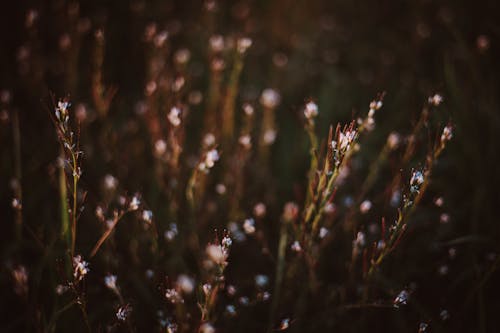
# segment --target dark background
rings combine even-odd
[[[89,17],[92,31],[99,26],[106,33],[105,80],[119,88],[111,108],[112,131],[120,131],[134,114],[135,103],[143,96],[145,52],[141,40],[144,26],[152,20],[179,29],[170,39],[173,47],[189,47],[194,62],[203,65],[206,41],[211,32],[226,34],[243,33],[252,37],[254,43],[246,59],[239,99],[254,98],[266,87],[277,87],[283,95],[277,116],[281,135],[275,145],[272,163],[275,185],[284,202],[307,168],[307,142],[298,114],[299,108],[307,97],[315,98],[320,106],[319,131],[323,137],[330,123],[349,120],[353,114],[364,112],[372,98],[382,91],[387,93],[383,110],[378,114],[377,134],[373,144],[380,143],[392,129],[410,130],[428,96],[439,91],[445,99],[436,116],[441,124],[452,121],[456,134],[433,176],[433,191],[444,195],[446,212],[451,216],[449,224],[439,224],[439,214],[419,214],[424,227],[410,235],[387,267],[388,274],[400,287],[414,282],[419,286],[413,310],[393,312],[377,309],[350,310],[333,325],[321,313],[311,314],[309,331],[321,332],[338,326],[343,331],[418,331],[418,321],[429,321],[433,331],[466,332],[497,332],[500,328],[497,317],[500,306],[497,268],[500,230],[498,215],[500,177],[498,173],[500,128],[499,90],[500,4],[496,1],[345,1],[258,0],[237,2],[220,2],[216,20],[210,26],[203,19],[202,3],[198,1],[81,1],[79,17]],[[57,96],[71,95],[71,100],[90,104],[89,79],[92,33],[83,35],[75,68],[77,79],[68,78],[66,55],[58,50],[59,36],[71,26],[64,9],[67,2],[50,0],[46,1],[3,1],[0,5],[0,88],[13,91],[11,110],[18,110],[21,124],[25,223],[35,230],[57,219],[57,186],[49,171],[57,155],[56,137],[46,111],[51,104],[50,91]],[[12,248],[13,220],[9,182],[13,175],[11,123],[7,120],[0,123],[0,205],[2,268],[1,330],[7,332],[22,327],[25,307],[11,293],[7,266],[12,260],[39,261],[42,256],[33,249],[18,252]],[[123,187],[153,193],[148,171],[151,157],[136,161],[128,167],[121,166],[128,158],[105,160],[96,151],[84,165],[85,173],[83,182],[90,191],[99,185],[92,181],[115,169]],[[258,330],[262,314],[256,309],[242,314],[233,331]],[[32,41],[24,28],[25,14],[30,7],[39,10],[37,37]],[[22,45],[30,45],[32,66],[24,72],[18,58]],[[283,69],[273,64],[275,54],[287,57],[288,63]],[[206,71],[193,80],[202,91],[206,85]],[[440,308],[449,309],[450,321],[439,323]],[[445,263],[450,267],[447,276],[438,275],[438,267]],[[134,143],[137,137],[124,135],[123,147]],[[452,261],[445,255],[452,246],[458,254]],[[148,316],[138,320],[140,327],[148,327]],[[240,20],[238,12],[248,9],[248,16]],[[109,148],[118,156],[121,144]],[[92,125],[84,135],[92,136]],[[92,246],[83,239],[82,247]]]

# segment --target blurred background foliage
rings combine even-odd
[[[162,203],[155,183],[152,156],[143,153],[146,134],[144,126],[137,123],[137,103],[144,97],[147,51],[143,41],[144,27],[152,21],[169,29],[171,49],[188,48],[193,54],[188,76],[190,87],[206,92],[208,78],[207,61],[207,40],[213,34],[250,36],[254,42],[246,57],[237,104],[249,100],[256,101],[264,88],[271,87],[281,92],[282,100],[277,112],[279,133],[272,155],[272,176],[253,183],[255,196],[245,209],[250,210],[267,187],[275,188],[277,195],[267,199],[276,202],[270,209],[280,215],[282,204],[295,198],[296,187],[304,185],[308,164],[308,142],[299,114],[304,101],[311,97],[319,104],[318,133],[325,138],[329,125],[347,121],[366,111],[368,103],[380,92],[385,91],[384,108],[377,115],[377,129],[366,144],[366,161],[374,157],[390,131],[410,132],[428,96],[440,92],[445,99],[435,118],[442,124],[452,121],[456,136],[434,171],[432,191],[443,195],[450,222],[440,224],[439,215],[424,207],[414,222],[424,226],[410,234],[384,267],[390,285],[402,287],[414,283],[419,286],[413,311],[388,311],[384,309],[352,309],[335,318],[328,309],[311,313],[303,327],[312,332],[323,332],[335,328],[352,332],[418,331],[418,323],[424,319],[437,332],[496,332],[500,327],[496,317],[500,304],[497,269],[500,233],[498,217],[500,175],[498,171],[500,130],[499,88],[500,6],[497,1],[443,0],[439,1],[277,0],[220,1],[215,16],[207,17],[202,1],[142,1],[138,0],[80,1],[78,15],[71,12],[71,3],[59,0],[37,1],[5,1],[0,6],[0,88],[12,91],[12,109],[18,113],[20,122],[24,219],[34,233],[49,233],[43,225],[58,224],[58,193],[54,168],[59,146],[46,110],[52,108],[51,91],[57,96],[69,95],[74,104],[85,103],[94,117],[91,92],[91,75],[93,63],[93,30],[102,29],[106,38],[102,81],[119,89],[111,104],[107,123],[91,122],[82,131],[84,156],[82,184],[90,192],[99,193],[100,180],[111,171],[120,181],[120,188],[141,192],[155,213],[162,215]],[[11,120],[3,113],[0,125],[0,190],[2,273],[12,260],[43,261],[44,257],[34,246],[19,253],[14,242],[11,180],[15,173]],[[8,274],[2,274],[1,331],[18,331],[25,319],[32,323],[36,309],[26,309],[9,288]],[[238,320],[224,325],[227,332],[261,332],[268,317],[264,309],[256,307],[240,314]],[[197,153],[201,118],[194,117],[186,132],[188,152]],[[155,317],[154,306],[139,309],[137,321],[141,332],[147,331]],[[251,256],[248,252],[235,250],[233,261],[242,258],[263,270],[272,270],[270,264]],[[142,292],[134,269],[129,280],[134,297],[148,300],[150,294]],[[26,28],[26,14],[32,7],[38,11],[35,33]],[[97,230],[81,236],[80,247],[88,250],[99,235]],[[228,273],[234,280],[251,273],[250,268],[230,269]],[[449,309],[450,320],[442,324],[438,315],[441,308]],[[109,146],[99,149],[97,134],[106,136]],[[92,214],[83,215],[81,224],[94,224]],[[439,267],[446,262],[449,272],[445,276],[439,274]],[[37,297],[53,297],[50,290],[42,290]],[[190,108],[193,114],[202,112],[203,104]],[[450,248],[457,250],[452,261],[447,255]],[[325,271],[334,281],[338,277],[326,267]],[[65,33],[70,37],[70,45],[63,46]],[[89,197],[90,205],[102,199]],[[88,33],[77,33],[88,24]]]

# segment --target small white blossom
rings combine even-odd
[[[156,157],[160,157],[164,155],[166,151],[167,145],[165,141],[161,139],[155,142],[154,148],[154,152]]]
[[[208,323],[205,323],[201,325],[199,331],[201,333],[215,333],[215,329],[212,324]]]
[[[248,135],[244,135],[240,136],[238,141],[240,145],[241,145],[246,149],[250,149],[252,146],[251,140],[251,136],[247,134]]]
[[[240,54],[244,54],[247,50],[252,44],[252,40],[249,38],[241,38],[237,40],[237,49]]]
[[[399,308],[402,305],[407,305],[410,296],[408,291],[406,290],[402,290],[396,297],[393,301],[393,304],[395,308]]]
[[[228,251],[223,248],[223,247],[224,246],[211,244],[207,246],[206,251],[207,255],[210,260],[216,264],[221,265],[226,265],[227,263],[226,261],[228,257]]]
[[[73,270],[73,275],[76,281],[81,281],[85,276],[90,271],[88,262],[84,261],[80,255],[76,255],[78,256],[73,257],[73,266],[74,272]]]
[[[363,232],[359,231],[356,236],[356,238],[353,242],[353,247],[359,249],[365,246],[366,242],[365,238],[365,234]]]
[[[180,108],[176,107],[172,107],[168,115],[168,119],[171,124],[175,127],[178,127],[181,123],[181,121],[180,116],[181,112]]]
[[[118,185],[118,181],[115,177],[110,174],[107,174],[104,178],[104,186],[106,190],[111,190],[109,191],[116,189],[116,188]]]
[[[224,49],[224,40],[223,36],[219,35],[214,35],[210,37],[209,41],[210,47],[213,52],[222,52]]]
[[[294,241],[291,246],[291,250],[295,252],[299,252],[302,251],[302,248],[299,242],[298,241]]]
[[[203,284],[202,288],[203,292],[205,295],[206,296],[210,295],[210,294],[212,290],[212,286],[210,284],[206,283],[204,284]]]
[[[245,220],[243,226],[243,230],[244,230],[246,234],[252,234],[254,233],[256,229],[255,227],[255,223],[254,219],[250,218]]]
[[[399,134],[395,132],[391,132],[388,137],[387,142],[387,144],[390,150],[394,150],[399,146],[401,139],[400,135]]]
[[[304,110],[304,114],[307,120],[308,118],[309,120],[315,118],[318,114],[318,108],[317,104],[311,101],[307,103]]]
[[[172,222],[169,226],[169,229],[166,230],[164,234],[165,239],[170,242],[171,241],[177,236],[178,232],[177,224],[173,223]]]
[[[215,136],[211,133],[206,133],[203,139],[203,143],[206,147],[210,147],[214,145],[216,140]]]
[[[191,55],[190,51],[187,49],[183,48],[176,51],[174,55],[175,62],[181,65],[182,65],[186,64],[189,60]]]
[[[260,288],[264,288],[269,282],[269,277],[266,275],[260,274],[255,276],[255,282],[256,286]]]
[[[283,319],[280,323],[280,325],[278,329],[278,330],[282,331],[288,329],[290,326],[290,319],[288,318]]]
[[[443,101],[443,97],[441,95],[437,94],[434,95],[428,98],[428,103],[435,106],[439,106],[442,102]]]
[[[214,166],[216,161],[218,161],[220,157],[218,152],[216,149],[212,149],[206,153],[205,158],[198,166],[199,170],[202,171],[206,172]]]
[[[168,301],[173,304],[181,303],[185,302],[184,301],[182,297],[178,292],[176,289],[167,289],[165,293],[165,296]]]
[[[221,183],[220,183],[216,185],[215,189],[217,193],[217,194],[222,195],[226,193],[227,189],[225,185]]]
[[[116,313],[116,315],[117,319],[121,321],[125,321],[131,313],[132,309],[133,308],[129,306],[130,305],[120,306]]]
[[[276,90],[268,88],[263,91],[261,95],[260,100],[261,104],[266,108],[272,109],[274,108],[280,103],[281,97],[279,93]]]
[[[372,202],[368,200],[364,200],[360,205],[360,211],[362,214],[366,214],[372,207]]]
[[[253,214],[254,212],[255,217],[260,218],[264,217],[266,214],[266,207],[264,203],[260,202],[255,205],[253,209]]]
[[[420,186],[424,183],[425,179],[423,174],[422,171],[419,171],[417,170],[412,173],[412,176],[410,180],[410,191],[413,193],[418,193]]]
[[[185,294],[190,294],[194,291],[195,285],[194,279],[186,275],[182,274],[178,276],[176,284],[178,289],[179,289]]]
[[[266,145],[271,145],[276,139],[277,133],[275,130],[271,129],[268,129],[264,134],[263,140]]]
[[[129,208],[131,211],[135,211],[135,210],[139,209],[140,201],[140,200],[137,195],[134,195],[132,199],[129,204]]]
[[[117,286],[116,282],[117,280],[117,276],[115,275],[110,275],[112,274],[105,276],[104,280],[106,287],[112,290],[117,290]]]
[[[444,127],[441,137],[441,142],[445,142],[450,141],[453,137],[453,130],[451,126],[449,125],[448,125]]]
[[[243,106],[243,110],[246,116],[250,116],[249,117],[253,115],[254,113],[254,108],[251,104],[247,103],[246,102]]]
[[[323,227],[321,227],[319,233],[320,240],[321,239],[325,238],[328,234],[329,232],[327,228]]]
[[[151,223],[153,218],[153,214],[151,210],[144,210],[142,213],[142,220],[147,223]]]

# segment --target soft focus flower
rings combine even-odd
[[[88,262],[84,261],[80,255],[76,255],[78,256],[73,257],[73,270],[74,268],[73,275],[74,277],[77,282],[82,280],[85,276],[90,271]]]
[[[172,107],[167,117],[168,117],[169,122],[175,127],[177,127],[181,124],[180,113],[181,115],[181,110],[177,107]]]
[[[266,108],[272,109],[274,108],[280,103],[281,97],[279,93],[276,90],[268,88],[263,91],[261,95],[260,100],[261,104]]]
[[[307,120],[308,118],[309,120],[315,118],[318,114],[318,105],[311,101],[307,103],[304,110],[304,114]]]

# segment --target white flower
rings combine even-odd
[[[181,65],[185,64],[189,61],[191,54],[189,50],[184,48],[176,51],[174,56],[175,62]]]
[[[104,178],[104,187],[108,190],[112,190],[116,189],[117,185],[118,185],[118,181],[115,177],[110,174],[107,174]]]
[[[252,105],[248,103],[245,103],[243,106],[243,110],[247,117],[248,116],[252,116],[254,112],[254,109]]]
[[[269,281],[269,277],[266,275],[260,274],[255,276],[255,283],[257,286],[257,287],[261,288],[265,287],[268,283]]]
[[[401,139],[399,134],[395,132],[391,132],[388,137],[387,142],[389,149],[393,150],[397,148],[399,146]]]
[[[329,232],[328,229],[324,228],[326,227],[321,227],[319,233],[319,237],[322,239],[327,236]]]
[[[165,141],[161,139],[160,139],[155,142],[154,149],[155,154],[157,157],[161,157],[166,151],[167,145]]]
[[[175,223],[172,223],[169,225],[169,229],[165,231],[164,236],[166,240],[170,242],[171,241],[176,237],[178,233],[178,229],[176,224]]]
[[[182,297],[177,291],[176,289],[167,289],[165,293],[165,296],[167,300],[173,304],[181,303],[185,302],[184,301]]]
[[[146,223],[150,223],[152,222],[153,214],[151,210],[144,210],[142,213],[142,218]]]
[[[203,139],[203,143],[206,147],[210,147],[214,145],[216,140],[215,136],[211,133],[206,133]]]
[[[441,136],[441,141],[444,142],[449,141],[452,139],[453,135],[453,130],[451,126],[449,125],[448,125],[444,127],[443,132]]]
[[[90,271],[88,262],[84,261],[80,255],[76,255],[78,256],[73,257],[73,269],[74,267],[73,275],[76,281],[81,281],[84,277]]]
[[[421,171],[415,170],[417,171],[414,171],[410,180],[410,191],[413,192],[418,192],[418,191],[420,187],[424,182],[425,181],[423,173]]]
[[[249,38],[244,37],[246,38],[241,38],[237,40],[237,49],[240,54],[244,54],[247,50],[252,44],[252,40]]]
[[[181,124],[180,113],[181,115],[181,110],[177,107],[172,107],[168,115],[168,119],[171,124],[175,127],[177,127]]]
[[[116,314],[117,319],[121,321],[125,321],[131,312],[132,311],[132,307],[128,306],[130,305],[120,306]]]
[[[117,290],[117,284],[116,286],[117,276],[115,275],[110,275],[112,274],[105,276],[104,280],[106,287],[112,290]]]
[[[194,290],[195,284],[193,278],[183,274],[182,274],[178,276],[176,284],[178,289],[180,289],[183,293],[187,294],[191,294]]]
[[[258,218],[261,218],[265,216],[266,214],[266,207],[264,203],[260,202],[261,203],[258,203],[254,206],[253,211],[254,215]]]
[[[252,146],[251,140],[251,136],[247,134],[248,135],[244,135],[240,136],[238,142],[246,149],[250,149]]]
[[[394,307],[398,308],[402,305],[406,305],[408,303],[409,297],[410,296],[408,291],[404,290],[402,290],[396,297],[393,302]]]
[[[350,144],[353,142],[356,137],[357,132],[354,130],[347,130],[345,133],[341,131],[339,134],[338,143],[338,149],[341,150],[347,150],[350,148]],[[335,148],[334,144],[334,140],[331,145]]]
[[[222,246],[221,245],[209,244],[206,248],[206,253],[209,259],[216,264],[221,265],[226,265],[226,261],[228,257],[228,251]]]
[[[263,106],[270,109],[274,108],[279,104],[281,99],[280,95],[276,90],[268,88],[263,91],[260,98],[260,101]]]
[[[198,166],[199,170],[202,171],[208,172],[208,169],[212,168],[214,166],[215,162],[219,160],[220,157],[218,152],[216,149],[212,149],[206,153],[205,158]]]
[[[289,328],[290,326],[290,319],[288,318],[286,318],[282,320],[279,327],[279,330],[285,330]]]
[[[270,144],[274,143],[277,134],[275,130],[269,129],[264,134],[263,140],[266,145],[270,145]]]
[[[246,234],[252,234],[254,233],[256,229],[255,227],[255,223],[254,219],[250,218],[244,221],[243,228]]]
[[[372,202],[368,200],[364,200],[360,205],[360,212],[363,214],[367,213],[371,208],[372,206]]]
[[[199,331],[201,333],[215,333],[215,329],[212,324],[208,323],[205,323],[201,325]]]
[[[353,247],[358,248],[358,249],[364,247],[366,242],[365,239],[365,235],[362,231],[358,232],[356,238],[353,242]]]
[[[435,106],[439,106],[442,102],[443,101],[443,97],[441,95],[437,94],[434,95],[428,98],[428,103],[431,104]]]
[[[224,40],[223,36],[219,35],[214,35],[210,37],[209,41],[210,47],[213,52],[220,52],[224,50]]]
[[[138,209],[140,204],[140,200],[137,195],[134,195],[132,199],[129,204],[129,209],[132,211],[134,211]]]
[[[307,103],[304,110],[304,114],[307,119],[311,119],[315,118],[318,114],[318,105],[311,101]]]
[[[298,241],[294,241],[291,246],[292,251],[297,252],[303,251],[302,250],[300,243]]]

